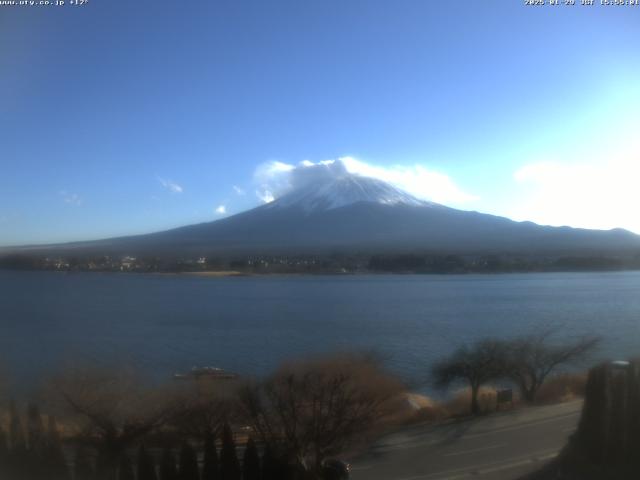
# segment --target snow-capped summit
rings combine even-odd
[[[402,205],[425,206],[433,204],[421,200],[381,180],[361,176],[347,172],[345,175],[320,182],[305,185],[277,199],[269,204],[269,208],[288,208],[293,207],[301,209],[307,212],[313,212],[330,210],[361,202],[391,205]]]
[[[428,206],[434,204],[421,200],[398,188],[384,181],[350,172],[340,160],[305,165],[295,170],[295,175],[287,192],[266,206],[271,209],[290,208],[295,208],[308,213],[330,210],[361,202],[388,205]]]

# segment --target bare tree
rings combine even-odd
[[[242,401],[253,427],[267,444],[277,446],[302,469],[314,475],[319,474],[323,460],[344,451],[358,436],[363,435],[387,412],[388,401],[398,394],[402,388],[399,382],[384,372],[372,358],[361,355],[338,355],[304,362],[285,364],[263,383],[249,385],[242,391]]]
[[[219,436],[225,423],[234,423],[237,419],[239,414],[238,401],[238,392],[239,384],[236,380],[206,379],[195,382],[185,381],[176,392],[177,397],[176,408],[169,423],[175,430],[183,436],[190,437],[200,442],[204,442],[209,436]]]
[[[496,340],[482,340],[471,346],[464,346],[459,348],[449,357],[438,363],[433,367],[432,372],[436,385],[441,388],[445,388],[457,381],[467,382],[471,390],[471,414],[479,414],[478,394],[481,386],[504,375],[505,373],[506,347],[504,343]]]
[[[166,392],[145,386],[133,372],[93,368],[72,371],[56,379],[54,387],[60,395],[67,410],[77,421],[77,425],[88,440],[94,441],[98,452],[98,473],[101,478],[109,479],[114,478],[120,458],[129,447],[142,437],[162,425],[170,416],[175,408],[171,395]]]
[[[553,330],[546,330],[541,333],[518,338],[509,342],[506,369],[507,376],[513,380],[520,390],[522,398],[527,402],[531,403],[535,401],[537,392],[550,374],[561,366],[582,360],[596,348],[600,340],[597,336],[583,337],[571,343],[552,343]]]

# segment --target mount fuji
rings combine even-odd
[[[544,255],[567,254],[598,254],[639,251],[640,236],[619,228],[606,231],[542,226],[529,222],[517,222],[501,217],[470,211],[463,211],[419,199],[400,189],[381,180],[350,173],[339,160],[301,170],[303,175],[295,177],[287,193],[267,204],[220,220],[150,234],[32,248],[31,251],[85,254],[169,255],[298,254],[328,252],[373,253],[418,251],[467,254],[490,253]]]

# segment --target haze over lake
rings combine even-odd
[[[120,364],[127,361],[160,379],[196,366],[217,366],[243,374],[263,375],[284,359],[340,349],[374,349],[388,356],[389,367],[412,383],[424,379],[431,363],[451,351],[456,345],[485,336],[511,336],[554,326],[566,337],[600,333],[605,339],[597,357],[620,358],[640,353],[640,272],[483,275],[444,275],[280,276],[205,278],[182,275],[158,275],[0,271],[0,359],[18,385],[32,387],[46,374],[73,362]]]

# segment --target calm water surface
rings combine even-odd
[[[640,353],[640,272],[608,273],[571,273],[504,275],[394,276],[315,276],[207,278],[155,275],[0,271],[0,360],[16,381],[30,384],[70,362],[114,363],[129,362],[161,378],[197,365],[212,365],[247,374],[264,374],[283,359],[318,352],[354,348],[374,348],[389,357],[389,367],[408,380],[418,382],[425,377],[430,363],[451,351],[456,345],[485,336],[511,336],[555,325],[565,337],[598,333],[605,338],[599,357],[620,357]]]

